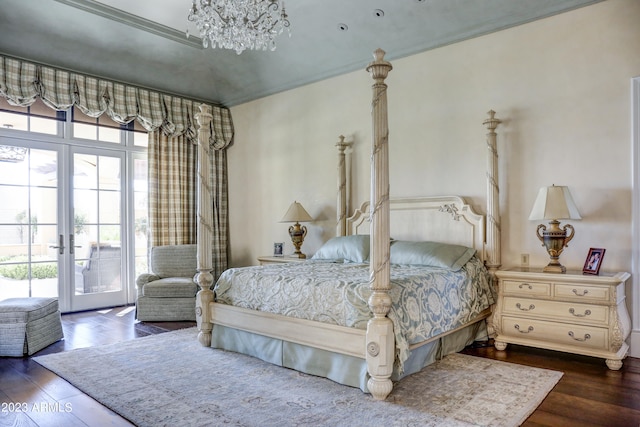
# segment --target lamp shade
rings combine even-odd
[[[313,219],[298,201],[294,201],[290,206],[281,221],[282,222],[302,222],[313,221]]]
[[[540,189],[529,217],[529,220],[551,220],[570,219],[579,220],[581,217],[574,202],[568,187],[566,186],[554,186],[544,187]]]

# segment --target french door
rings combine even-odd
[[[3,138],[0,142],[0,266],[0,297],[58,297],[61,310],[65,312],[127,304],[127,285],[125,213],[125,153],[56,143],[36,142]]]
[[[123,225],[124,164],[125,158],[124,153],[84,148],[72,147],[69,156],[72,180],[69,193],[68,251],[58,251],[68,253],[69,263],[73,267],[74,285],[71,294],[72,310],[74,311],[104,306],[122,305],[126,303],[126,288],[123,284],[126,276],[125,264],[126,235]]]

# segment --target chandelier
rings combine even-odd
[[[0,145],[0,161],[16,163],[17,162],[21,162],[25,159],[27,152],[27,148],[15,146],[5,145]]]
[[[268,48],[273,51],[276,47],[275,37],[281,34],[286,28],[288,33],[290,24],[284,6],[279,4],[279,0],[193,0],[193,5],[189,11],[188,20],[194,22],[200,33],[204,49],[209,46],[235,50],[238,55],[246,49],[264,50]]]

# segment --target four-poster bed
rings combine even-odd
[[[460,350],[481,334],[493,302],[492,274],[500,265],[497,160],[495,128],[499,122],[492,111],[484,123],[488,129],[487,212],[485,217],[478,214],[460,197],[423,197],[407,199],[389,199],[387,104],[385,78],[392,67],[383,57],[385,52],[377,50],[367,69],[374,79],[372,108],[373,138],[371,161],[371,199],[348,218],[348,188],[344,151],[348,145],[342,137],[339,144],[337,236],[317,252],[326,253],[325,248],[357,242],[362,253],[354,261],[338,255],[297,263],[229,270],[222,275],[213,292],[210,255],[210,195],[207,188],[208,164],[207,129],[211,116],[204,105],[198,119],[200,127],[199,142],[198,261],[196,315],[200,344],[246,353],[280,365],[332,379],[370,392],[375,399],[384,400],[393,388],[392,381],[417,371],[443,355]],[[325,311],[306,314],[286,305],[291,301],[278,298],[285,294],[296,294],[301,302],[320,306],[325,299],[331,307],[321,307]],[[305,280],[324,275],[335,280],[317,284],[309,281],[299,289],[280,278],[288,274]],[[245,288],[254,276],[269,283],[249,291]],[[428,262],[414,262],[416,248],[427,253]],[[422,288],[423,274],[438,283],[427,290]],[[450,265],[431,264],[432,259],[442,260],[442,254],[455,261]],[[344,294],[345,303],[333,303],[333,291]],[[412,298],[413,304],[403,303],[404,295],[422,295],[426,299]],[[363,276],[365,285],[348,282]],[[262,304],[280,305],[284,307],[254,308]],[[428,319],[437,318],[439,323],[428,324]],[[330,312],[336,306],[345,311]],[[230,303],[234,298],[240,302],[237,306]],[[232,286],[240,280],[241,286]]]

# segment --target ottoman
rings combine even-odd
[[[30,298],[12,298],[0,301],[0,356],[14,356],[21,357],[25,355],[31,355],[53,343],[63,338],[60,312],[57,298],[34,297]]]

